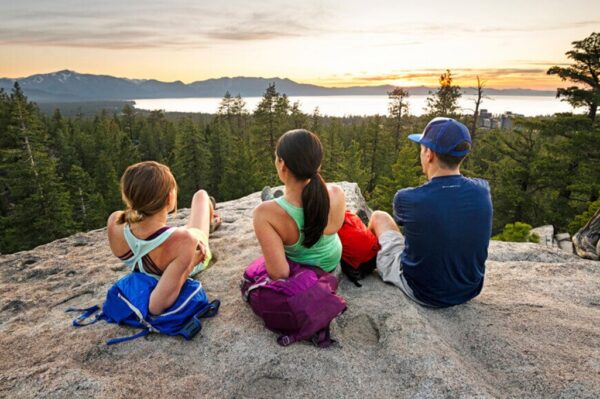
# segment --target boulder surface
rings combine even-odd
[[[78,330],[71,326],[72,315],[64,312],[67,307],[85,307],[102,303],[108,287],[128,271],[109,251],[105,229],[82,233],[23,252],[0,256],[0,397],[12,398],[159,397],[196,398],[345,397],[349,398],[528,397],[600,398],[600,263],[582,259],[562,251],[530,243],[491,242],[484,292],[467,304],[444,309],[426,309],[409,301],[396,287],[384,284],[376,274],[368,277],[360,289],[342,276],[338,293],[347,299],[348,309],[331,324],[336,345],[324,350],[304,342],[280,348],[273,333],[267,330],[240,296],[239,285],[245,265],[261,254],[251,225],[252,210],[260,201],[258,192],[238,200],[217,204],[224,223],[209,241],[217,262],[199,276],[211,299],[218,298],[223,302],[218,317],[205,321],[202,331],[191,341],[153,334],[148,337],[111,346],[104,344],[107,339],[132,334],[134,330],[101,322]],[[355,183],[342,183],[352,210],[366,206]],[[182,209],[171,222],[175,225],[184,224],[190,212]]]

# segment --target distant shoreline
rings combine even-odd
[[[298,83],[286,78],[228,77],[194,82],[187,84],[180,82],[163,82],[155,80],[145,80],[121,78],[104,75],[82,74],[68,70],[45,74],[39,74],[17,79],[0,78],[0,89],[10,92],[17,81],[24,92],[32,101],[39,103],[60,103],[95,101],[129,101],[133,99],[198,98],[221,98],[228,92],[233,96],[240,95],[244,97],[261,97],[270,83],[275,85],[277,91],[291,97],[308,96],[314,97],[387,95],[396,86],[388,85],[372,86],[326,87],[309,84]],[[548,97],[555,96],[555,91],[513,88],[509,89],[485,88],[484,94],[490,96],[541,96]],[[404,87],[411,96],[428,95],[437,87],[418,86],[420,87]],[[461,90],[465,95],[476,94],[476,88],[466,87]]]

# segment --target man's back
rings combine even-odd
[[[394,220],[404,227],[405,247],[401,257],[404,277],[413,291],[417,299],[435,306],[448,306],[463,303],[479,294],[482,289],[492,221],[492,207],[489,186],[486,180],[465,178],[462,174],[434,178],[422,186],[399,190],[394,199]]]

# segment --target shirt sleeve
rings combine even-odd
[[[394,195],[393,206],[393,219],[398,225],[403,226],[405,221],[407,206],[406,190],[400,190]]]

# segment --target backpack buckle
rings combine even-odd
[[[189,340],[193,338],[197,333],[201,331],[202,327],[201,321],[196,318],[197,317],[192,317],[184,326],[179,332],[186,340]]]
[[[285,347],[293,343],[294,341],[291,337],[286,335],[287,336],[280,336],[277,340],[278,344]]]

